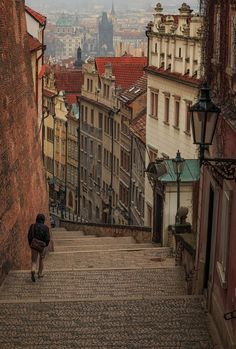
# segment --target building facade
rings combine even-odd
[[[234,249],[236,238],[235,230],[236,222],[235,214],[236,210],[236,185],[235,180],[230,180],[226,178],[217,172],[219,162],[213,170],[202,165],[199,204],[199,236],[196,263],[196,291],[207,294],[207,301],[208,309],[214,319],[224,347],[230,349],[236,347],[236,325],[234,317],[236,306],[236,259]],[[236,34],[235,30],[236,16],[236,10],[235,1],[222,1],[202,1],[202,9],[206,18],[204,36],[205,45],[203,54],[206,79],[212,91],[212,99],[221,109],[221,113],[213,144],[209,149],[211,151],[206,155],[212,158],[235,159],[231,174],[235,176],[236,160],[236,150],[235,143],[236,135],[235,100],[236,84],[235,64],[236,60]],[[222,24],[227,22],[227,26]],[[226,167],[222,172],[225,173]]]
[[[120,135],[120,190],[119,207],[122,219],[122,224],[144,225],[144,165],[142,162],[142,156],[145,160],[145,139],[146,117],[147,93],[147,76],[144,75],[136,81],[129,88],[122,92],[120,94],[118,98],[120,103],[120,120],[121,124]],[[141,124],[144,128],[144,137],[139,136],[142,131],[140,129]]]
[[[81,99],[81,170],[80,174],[81,178],[81,215],[86,220],[97,222],[113,223],[122,223],[122,214],[119,206],[120,188],[121,154],[121,119],[119,111],[120,105],[117,97],[120,92],[126,89],[143,74],[143,69],[146,63],[146,58],[126,57],[115,58],[115,57],[90,59],[83,67],[84,71],[84,82]],[[126,194],[126,200],[128,200],[128,194]],[[132,73],[127,75],[127,72]]]
[[[44,52],[45,50],[44,33],[46,25],[46,17],[35,11],[29,7],[25,5],[26,23],[27,24],[28,40],[31,54],[32,74],[33,74],[34,90],[36,106],[38,114],[38,122],[40,129],[40,135],[41,133],[42,119],[43,115],[42,110],[43,103],[42,90],[42,83],[43,85],[42,79],[40,75],[44,62]],[[42,137],[39,138],[42,139]]]
[[[164,15],[162,6],[159,2],[155,7],[154,20],[148,24],[146,35],[148,39],[148,65],[146,69],[148,77],[147,104],[147,119],[146,140],[147,146],[146,165],[158,159],[164,159],[175,158],[178,149],[184,159],[196,159],[198,155],[196,146],[192,145],[192,141],[188,108],[196,100],[200,83],[201,65],[201,41],[200,37],[202,25],[202,18],[198,15],[194,15],[188,5],[182,4],[178,15]],[[162,237],[162,242],[166,244],[166,237],[168,226],[175,223],[177,195],[175,187],[172,182],[172,188],[167,185],[162,189],[162,194],[154,193],[147,176],[145,186],[146,191],[145,196],[146,201],[145,210],[145,225],[153,225],[153,232]],[[189,210],[188,220],[192,221],[192,183],[184,183],[182,189],[181,206],[187,206]],[[166,210],[171,213],[164,217],[160,210],[166,211],[164,197],[169,198],[170,207]],[[168,193],[165,197],[164,192]]]

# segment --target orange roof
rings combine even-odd
[[[43,26],[46,25],[46,17],[35,11],[29,7],[25,5],[25,9],[29,15],[30,15]]]
[[[75,103],[77,103],[77,99],[80,99],[80,94],[67,94],[65,95],[66,101],[70,106]]]
[[[83,75],[81,70],[64,70],[60,71],[57,71],[55,74],[56,86],[57,90],[61,91],[65,91],[67,93],[80,93],[83,83]]]
[[[185,75],[183,75],[179,73],[171,72],[168,68],[166,71],[163,67],[159,68],[158,68],[154,66],[149,66],[144,69],[148,72],[153,73],[165,78],[172,80],[177,80],[181,82],[186,83],[197,86],[199,86],[202,82],[201,80],[196,78],[197,77],[192,77],[187,74]]]
[[[39,77],[38,75],[39,79],[40,79],[44,76],[48,66],[47,64],[44,64],[41,69],[39,73]]]
[[[119,99],[126,103],[127,104],[131,103],[133,101],[138,97],[144,93],[147,92],[147,75],[144,73],[140,78],[131,85],[130,85],[128,89],[127,89],[119,95]]]
[[[28,32],[27,34],[29,46],[31,52],[36,51],[42,48],[42,45],[39,40],[35,38],[31,35]]]
[[[130,131],[145,144],[146,144],[146,110],[144,110],[142,114],[141,112],[141,115],[132,120],[131,124],[130,125]]]
[[[116,79],[117,86],[121,86],[123,89],[127,89],[131,85],[143,75],[144,68],[147,63],[147,57],[142,57],[125,56],[121,57],[100,57],[96,58],[96,64],[99,76],[102,76],[105,71],[105,65],[109,62],[112,66],[112,72]]]

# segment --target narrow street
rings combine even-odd
[[[214,336],[210,336],[210,321],[204,307],[204,298],[186,295],[183,269],[175,266],[174,258],[170,257],[168,248],[155,247],[151,244],[138,244],[130,237],[105,238],[93,236],[86,236],[81,232],[70,232],[60,229],[53,232],[54,245],[55,251],[48,256],[45,262],[45,277],[32,284],[29,271],[15,272],[10,272],[0,289],[0,349],[23,349],[101,348],[131,348],[182,349],[221,348],[211,341]]]

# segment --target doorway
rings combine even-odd
[[[207,233],[206,255],[205,263],[204,280],[204,289],[206,289],[208,288],[208,284],[210,273],[211,258],[212,240],[212,229],[213,225],[214,205],[215,195],[214,191],[210,185],[208,212]]]
[[[154,207],[153,226],[153,241],[157,243],[161,243],[162,241],[163,220],[163,196],[158,193],[156,193],[154,203]]]

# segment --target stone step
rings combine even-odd
[[[73,240],[66,240],[63,245],[61,240],[56,240],[58,241],[54,241],[54,248],[55,252],[66,252],[87,251],[110,250],[135,250],[140,249],[155,248],[153,244],[147,244],[149,243],[141,244],[115,244],[117,243],[111,244],[102,245],[98,244],[93,245],[91,244],[80,244],[77,240],[76,242],[75,240],[73,245]]]
[[[45,264],[45,268],[48,270],[72,269],[87,268],[125,268],[149,268],[147,267],[157,268],[165,266],[172,266],[176,263],[174,259],[168,257],[170,253],[169,248],[156,248],[138,249],[138,244],[135,250],[109,250],[109,248],[105,251],[82,251],[76,252],[72,251],[68,252],[52,252],[48,257]]]
[[[82,299],[125,298],[133,297],[148,298],[156,298],[160,296],[183,295],[186,293],[184,278],[184,271],[182,267],[173,267],[162,269],[128,270],[99,270],[93,271],[91,270],[59,272],[47,272],[43,278],[36,281],[36,283],[32,283],[29,272],[11,272],[0,289],[0,301],[9,301],[13,300],[22,301],[29,301],[34,300],[43,301],[46,299],[56,300],[67,299]]]
[[[78,242],[78,243],[83,244],[113,244],[117,244],[122,243],[120,244],[132,243],[136,243],[136,241],[132,238],[134,237],[99,237],[79,235],[70,232],[68,233],[59,234],[57,233],[53,233],[52,237],[55,242],[61,241],[61,243],[65,242],[67,239],[67,241],[71,241],[71,244]]]
[[[148,300],[124,300],[116,301],[112,300],[79,302],[50,302],[14,304],[0,304],[0,349],[43,349],[47,348],[54,349],[74,348],[87,349],[119,349],[193,349],[213,348],[208,328],[208,321],[201,298],[186,297],[173,297]]]

